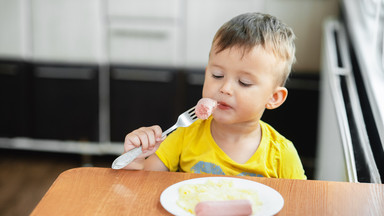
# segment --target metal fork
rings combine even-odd
[[[179,127],[187,127],[197,120],[197,117],[195,113],[195,107],[191,108],[180,115],[179,116],[176,123],[171,127],[162,133],[162,137],[164,137]],[[126,166],[142,153],[142,149],[141,147],[137,147],[133,149],[132,149],[127,152],[116,158],[112,164],[112,169],[120,169]]]

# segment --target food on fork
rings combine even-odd
[[[198,102],[196,106],[195,112],[197,117],[200,119],[204,120],[208,118],[216,107],[217,106],[217,102],[215,100],[208,98],[201,98]]]
[[[196,216],[248,216],[252,214],[252,206],[250,201],[248,200],[225,200],[223,201],[206,201],[200,202],[196,205],[195,210]]]

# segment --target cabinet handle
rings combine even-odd
[[[158,82],[168,82],[172,81],[173,76],[171,71],[163,70],[158,70],[138,69],[113,69],[111,73],[112,78],[115,79],[120,80],[137,81]]]
[[[95,72],[93,69],[85,68],[69,68],[49,67],[37,67],[35,71],[35,77],[41,78],[58,79],[76,79],[89,80],[95,77]]]
[[[112,34],[117,37],[137,38],[144,39],[153,39],[162,40],[167,38],[168,36],[169,35],[165,32],[159,31],[148,31],[132,30],[114,29],[113,31],[112,29]]]
[[[206,73],[191,73],[187,74],[187,83],[191,85],[202,85],[204,84],[205,74]]]

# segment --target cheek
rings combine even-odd
[[[263,101],[258,100],[255,98],[250,98],[252,99],[247,99],[247,101],[243,101],[244,104],[241,109],[238,109],[239,112],[241,117],[248,118],[261,118],[261,116],[265,108],[265,105],[261,102]]]
[[[202,91],[202,96],[203,98],[211,96],[210,95],[210,89],[208,81],[204,81],[204,83]]]
[[[206,85],[204,85],[202,90],[202,98],[208,97],[207,96],[207,94],[205,89],[206,89],[204,86]]]
[[[214,94],[215,90],[215,86],[213,82],[212,83],[211,79],[206,77],[204,83],[202,92],[203,97],[207,97],[211,98]]]
[[[257,91],[252,91],[254,92],[245,92],[241,94],[238,94],[238,100],[240,100],[243,105],[244,112],[245,111],[250,111],[259,110],[264,108],[267,100],[267,98],[265,95],[261,94]]]

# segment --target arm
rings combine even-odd
[[[152,155],[146,159],[145,163],[144,170],[157,171],[169,171],[169,170],[160,159],[156,154],[154,154]]]
[[[143,127],[133,131],[125,136],[125,141],[124,146],[125,152],[137,147],[141,146],[143,153],[140,155],[133,161],[123,169],[136,170],[146,170],[167,171],[168,169],[162,162],[154,153],[158,148],[161,142],[165,139],[161,137],[163,132],[159,126],[155,125],[150,127]]]
[[[169,170],[159,158],[156,154],[152,154],[152,155],[147,158],[148,159],[142,158],[137,158],[124,168],[124,169],[133,170],[139,170],[158,171],[169,171]]]

